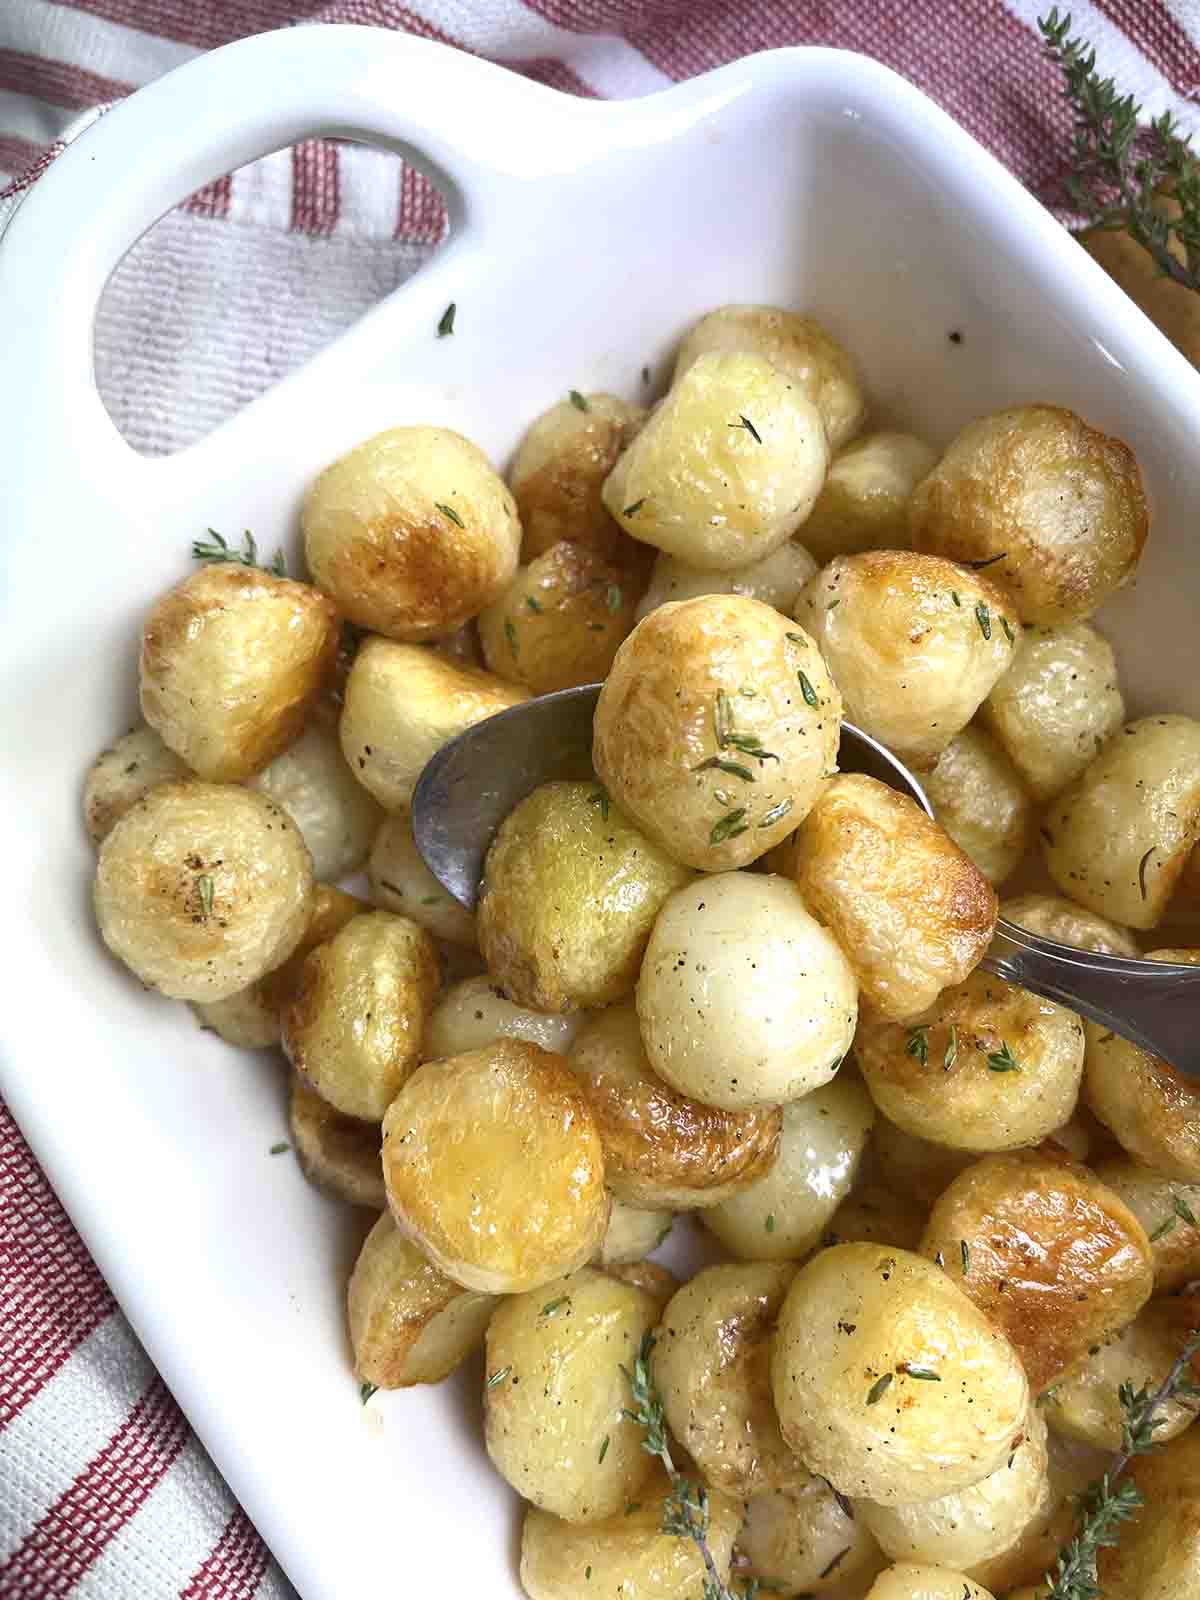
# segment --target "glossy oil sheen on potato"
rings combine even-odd
[[[867,1592],[865,1600],[994,1600],[992,1593],[959,1571],[947,1567],[916,1563],[898,1563],[882,1574]]]
[[[523,1039],[547,1050],[565,1053],[570,1047],[582,1023],[580,1014],[548,1013],[515,1004],[486,972],[450,984],[436,1003],[426,1031],[422,1054],[428,1060],[462,1054],[485,1046],[502,1037]]]

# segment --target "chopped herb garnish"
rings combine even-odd
[[[649,384],[651,379],[651,370],[649,366],[644,366],[641,370],[641,377],[643,384]]]
[[[991,557],[980,560],[965,560],[960,564],[977,571],[982,570],[1006,558],[1007,550]]]
[[[496,1371],[487,1378],[485,1388],[490,1390],[496,1387],[508,1377],[512,1371],[511,1364]]]
[[[981,632],[985,640],[991,640],[991,629],[990,610],[985,602],[979,601],[975,607],[975,615]]]
[[[1000,621],[1005,634],[1010,643],[1015,643],[1015,635],[1009,622],[1006,616],[1001,615]]]
[[[943,1067],[944,1071],[950,1071],[956,1062],[958,1051],[958,1038],[956,1026],[952,1024],[950,1028],[950,1035],[944,1056]]]
[[[207,532],[212,536],[212,542],[192,541],[192,558],[208,564],[232,563],[265,570],[280,578],[287,577],[286,561],[282,549],[278,549],[269,564],[260,563],[255,538],[249,530],[244,531],[242,550],[238,550],[228,544],[224,537],[210,527]]]
[[[1171,1232],[1175,1227],[1178,1219],[1174,1214],[1166,1218],[1148,1237],[1151,1243],[1156,1242]]]
[[[765,813],[761,821],[757,826],[761,829],[768,828],[788,814],[792,808],[793,802],[791,798],[787,797]]]
[[[1183,1198],[1177,1194],[1173,1194],[1173,1206],[1176,1216],[1191,1227],[1197,1227],[1197,1219],[1191,1209]]]
[[[623,590],[618,584],[609,584],[606,593],[606,601],[609,612],[615,613],[620,609],[623,603]]]
[[[1013,1054],[1007,1042],[1002,1040],[1001,1049],[987,1054],[987,1063],[990,1070],[994,1072],[1011,1072],[1020,1070],[1020,1064]]]
[[[279,1141],[271,1146],[269,1150],[270,1155],[275,1156],[287,1152],[290,1148],[290,1144],[286,1141]]]
[[[790,631],[785,634],[787,640],[802,646],[807,642],[804,636],[796,632]]]
[[[443,503],[435,503],[436,508],[441,512],[456,525],[460,528],[464,528],[465,524],[457,512],[450,505]]]
[[[945,1264],[943,1251],[939,1250],[935,1253],[934,1261],[937,1266],[944,1269]]]
[[[525,602],[529,610],[535,613],[542,613],[544,608],[540,602],[532,595],[525,595]]]
[[[518,644],[516,628],[514,624],[511,620],[506,620],[504,624],[504,631],[513,657],[516,658],[518,654]]]
[[[931,1369],[905,1362],[902,1369],[906,1375],[916,1380],[942,1382],[941,1375]]]
[[[962,1265],[962,1269],[964,1276],[969,1273],[970,1263],[970,1250],[966,1239],[960,1241],[960,1246]]]
[[[929,1025],[921,1025],[908,1029],[905,1053],[917,1059],[922,1067],[927,1067],[929,1056],[928,1039]]]
[[[591,1581],[590,1580],[592,1573],[592,1567],[590,1564],[585,1567],[585,1580]]]
[[[627,516],[631,516],[636,515],[644,505],[646,497],[643,496],[623,509],[622,515]]]
[[[582,393],[575,389],[569,390],[569,398],[572,405],[581,412],[586,412],[590,411],[590,405],[588,401]]]
[[[711,756],[691,769],[696,772],[715,769],[738,777],[748,782],[757,782],[755,776],[750,769],[740,764],[719,756]]]
[[[605,787],[598,786],[596,792],[588,798],[590,804],[599,805],[603,820],[608,820],[610,802],[608,793]]]
[[[765,1220],[765,1231],[769,1234],[774,1232],[776,1224],[774,1213],[769,1213]]]
[[[817,707],[819,703],[818,697],[809,679],[803,671],[798,671],[798,679],[804,700],[811,707]]]
[[[950,595],[955,606],[961,608],[961,601],[957,591],[952,590]]]
[[[729,427],[741,428],[748,432],[755,442],[761,444],[762,442],[761,436],[752,421],[743,414],[739,414],[739,421],[730,423]]]
[[[710,833],[710,845],[716,845],[738,836],[748,830],[749,825],[745,822],[746,808],[742,807],[731,811],[714,824]]]
[[[893,1380],[893,1374],[885,1373],[872,1385],[867,1394],[865,1403],[869,1406],[875,1405],[881,1399]]]
[[[541,1310],[541,1315],[549,1317],[553,1316],[561,1307],[569,1302],[569,1296],[564,1295],[553,1300],[545,1304]]]
[[[732,730],[732,711],[729,696],[722,688],[716,692],[714,715],[714,731],[719,748],[725,748],[729,735]]]
[[[630,1516],[641,1509],[641,1502],[635,1502],[631,1501],[626,1503],[624,1511],[624,1516]]]
[[[1145,901],[1147,892],[1146,883],[1146,870],[1151,857],[1155,852],[1156,847],[1151,846],[1142,857],[1138,869],[1138,880],[1141,899]]]
[[[360,1400],[361,1404],[366,1405],[373,1395],[377,1392],[378,1386],[370,1381],[363,1381],[360,1385]]]
[[[214,885],[212,877],[208,875],[201,875],[195,881],[195,888],[201,916],[206,919],[212,914],[214,902]]]
[[[451,302],[446,308],[438,322],[437,333],[439,338],[448,336],[454,333],[456,310],[456,302]]]
[[[602,1463],[608,1451],[610,1443],[610,1435],[605,1435],[600,1447],[598,1455],[598,1463]]]
[[[427,895],[421,898],[420,904],[424,906],[434,905],[438,903],[438,897],[435,895]]]

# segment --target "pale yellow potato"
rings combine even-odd
[[[289,1124],[292,1146],[307,1179],[317,1186],[353,1204],[379,1212],[387,1207],[381,1160],[381,1134],[378,1126],[338,1112],[296,1073],[292,1073],[289,1092]]]
[[[188,766],[165,745],[156,731],[144,723],[140,723],[99,754],[90,767],[85,781],[83,801],[85,823],[90,841],[98,846],[118,820],[155,785],[165,781],[182,779],[191,775]]]
[[[342,753],[335,724],[318,716],[311,721],[299,737],[252,780],[250,786],[278,801],[299,828],[313,859],[314,874],[322,880],[337,880],[363,865],[384,815],[373,798],[353,776]]]
[[[1084,1091],[1089,1108],[1135,1160],[1180,1184],[1200,1183],[1200,1083],[1178,1072],[1170,1064],[1096,1024],[1088,1023]],[[1146,959],[1193,965],[1200,965],[1200,950],[1171,949],[1149,952]]]
[[[846,719],[887,746],[918,772],[930,771],[950,742],[967,724],[1011,662],[1021,629],[1007,595],[987,577],[935,556],[904,551],[873,551],[832,559],[802,590],[793,614],[812,637],[842,695]]]
[[[973,1164],[951,1182],[934,1206],[921,1243],[921,1252],[941,1262],[946,1272],[1009,1339],[1020,1354],[1033,1392],[1039,1393],[1134,1318],[1152,1294],[1153,1280],[1149,1240],[1131,1209],[1084,1166],[1035,1150],[989,1156]]]
[[[674,376],[675,383],[704,353],[755,353],[783,373],[816,407],[820,414],[831,449],[839,449],[863,427],[867,411],[866,397],[853,361],[843,346],[815,319],[775,307],[756,305],[727,305],[702,316],[685,337],[677,354]]]
[[[367,869],[372,899],[382,909],[408,917],[437,938],[471,949],[476,947],[475,916],[449,893],[429,869],[415,844],[410,813],[403,810],[385,818],[375,834],[370,850]]]
[[[675,1214],[668,1210],[649,1210],[636,1208],[613,1198],[607,1230],[596,1258],[596,1264],[605,1268],[638,1263],[664,1242],[673,1224]]]
[[[835,456],[818,499],[804,526],[803,538],[817,561],[824,563],[836,556],[878,549],[902,549],[908,546],[907,507],[915,486],[937,464],[937,452],[920,439],[902,432],[884,431],[860,437]]]
[[[1041,832],[1047,868],[1058,887],[1071,899],[1109,919],[1143,931],[1161,922],[1200,833],[1200,721],[1177,715],[1139,718],[1115,735],[1070,787],[1058,795],[1045,813]]]
[[[333,938],[312,950],[305,958],[296,993],[283,1008],[281,1017],[282,1045],[291,1063],[330,1104],[347,1115],[378,1123],[420,1057],[421,1040],[441,982],[436,951],[428,934],[409,919],[381,911],[371,911],[352,918]]]
[[[387,1213],[380,1216],[363,1243],[348,1284],[347,1313],[355,1376],[384,1390],[443,1381],[479,1345],[498,1302],[495,1297],[466,1290],[439,1271],[398,1229]]]
[[[988,572],[1011,594],[1022,622],[1065,623],[1088,617],[1131,577],[1149,531],[1149,514],[1137,460],[1125,444],[1094,429],[1069,410],[1049,405],[1031,405],[991,414],[967,425],[950,445],[937,467],[917,486],[909,505],[909,531],[913,547],[964,562],[994,561]]]
[[[610,1209],[598,1132],[577,1082],[562,1057],[522,1040],[498,1039],[486,1047],[418,1067],[390,1106],[384,1119],[383,1167],[390,1209],[398,1224],[442,1270],[466,1287],[493,1293],[521,1294],[577,1269],[595,1256],[606,1234]]]
[[[662,1523],[670,1486],[664,1472],[657,1468],[627,1514],[623,1509],[601,1523],[571,1524],[533,1506],[526,1511],[521,1542],[520,1581],[528,1600],[681,1600],[697,1600],[707,1573],[699,1549],[692,1540],[663,1533]],[[709,1523],[706,1541],[720,1581],[728,1580],[733,1543],[741,1521],[741,1504],[721,1494],[709,1495]]]
[[[854,1516],[849,1503],[821,1479],[807,1472],[785,1492],[771,1492],[755,1496],[746,1503],[744,1521],[736,1543],[742,1560],[737,1573],[744,1579],[758,1579],[774,1593],[787,1597],[841,1595],[846,1585],[871,1581],[883,1563],[881,1554],[863,1519]]]
[[[1123,1200],[1147,1232],[1152,1253],[1156,1294],[1171,1293],[1200,1278],[1200,1183],[1177,1183],[1123,1155],[1102,1160],[1095,1167],[1097,1177]]]
[[[772,1400],[769,1365],[774,1323],[795,1272],[791,1262],[737,1263],[701,1269],[668,1303],[655,1336],[651,1369],[673,1435],[691,1456],[707,1484],[742,1499],[770,1491],[802,1487],[809,1474],[782,1436]]]
[[[655,918],[671,893],[691,881],[693,874],[646,837],[595,783],[552,782],[539,787],[512,811],[500,827],[486,857],[477,914],[478,944],[493,978],[518,1003],[551,1013],[609,1005],[632,993]]]
[[[645,1433],[626,1412],[633,1402],[628,1377],[659,1314],[654,1297],[604,1272],[587,1267],[526,1293],[509,1297],[498,1307],[487,1328],[484,1401],[485,1445],[493,1464],[509,1484],[531,1503],[571,1523],[600,1523],[636,1500],[653,1475],[654,1461],[642,1447]]]
[[[1031,892],[1003,902],[1000,911],[1003,918],[1049,940],[1094,952],[1136,958],[1140,948],[1128,930],[1060,896],[1042,892]]]
[[[343,752],[356,777],[389,813],[410,809],[415,784],[426,764],[442,746],[479,721],[530,698],[525,689],[421,647],[373,637],[362,643],[348,677],[339,731]]]
[[[907,1132],[962,1150],[1001,1151],[1038,1143],[1064,1124],[1075,1110],[1083,1071],[1084,1027],[1075,1013],[980,971],[941,995],[935,1004],[906,1023],[892,1023],[865,1016],[855,1040],[855,1059],[880,1112]]]
[[[607,676],[617,650],[634,625],[637,600],[643,581],[630,568],[616,565],[585,546],[562,541],[519,569],[507,589],[481,613],[478,622],[486,666],[500,677],[525,685],[535,695],[599,681]]]
[[[364,441],[327,467],[308,488],[300,515],[306,559],[315,583],[334,598],[341,613],[356,624],[395,640],[424,640],[453,633],[501,593],[516,571],[521,534],[514,498],[479,447],[452,430],[429,426],[391,428]]]
[[[934,770],[921,780],[938,822],[993,885],[1001,885],[1021,863],[1035,835],[1037,819],[1032,799],[1005,752],[985,730],[972,724],[963,729],[943,751]]]
[[[805,902],[845,950],[865,1001],[878,1017],[896,1020],[916,1015],[934,1003],[942,989],[962,981],[975,968],[990,944],[997,916],[997,899],[985,876],[941,826],[931,821],[915,802],[872,777],[854,773],[835,776],[824,787],[791,841],[790,872]]]
[[[913,1504],[878,1505],[866,1500],[855,1501],[854,1510],[888,1557],[897,1562],[939,1562],[969,1571],[1011,1549],[1027,1528],[1046,1517],[1053,1495],[1048,1472],[1047,1429],[1039,1406],[1030,1404],[1010,1455],[991,1474],[966,1488],[934,1500]]]
[[[604,1269],[611,1276],[642,1290],[653,1298],[660,1314],[679,1287],[679,1280],[668,1269],[657,1262],[648,1259],[635,1262],[605,1264]]]
[[[328,598],[313,587],[245,566],[221,564],[201,568],[159,597],[143,625],[139,666],[140,703],[144,719],[191,770],[207,780],[233,783],[259,772],[297,738],[333,673],[339,638],[337,614]]]
[[[704,1212],[703,1222],[735,1257],[744,1261],[795,1261],[806,1255],[833,1225],[834,1214],[852,1187],[875,1116],[873,1104],[861,1081],[844,1069],[829,1083],[785,1106],[777,1158],[769,1170],[745,1189]]]
[[[777,1107],[739,1111],[723,1110],[678,1093],[654,1073],[646,1056],[634,1004],[611,1005],[586,1022],[568,1056],[569,1064],[578,1077],[599,1130],[604,1152],[606,1179],[615,1196],[631,1205],[679,1211],[714,1206],[765,1175],[776,1159],[784,1113]]]
[[[233,995],[284,962],[303,937],[313,905],[312,859],[295,824],[274,801],[237,787],[184,779],[156,785],[121,817],[99,847],[92,902],[104,944],[148,987],[173,998],[211,1002]]]
[[[502,1036],[525,1040],[547,1050],[566,1053],[571,1047],[583,1020],[580,1014],[553,1014],[522,1007],[510,1000],[487,972],[460,980],[447,987],[436,1003],[426,1030],[422,1056],[429,1060],[462,1054],[486,1046]]]
[[[886,1187],[899,1197],[909,1197],[923,1213],[922,1225],[934,1202],[954,1177],[975,1159],[973,1153],[928,1140],[899,1127],[884,1115],[876,1115],[869,1155]]]
[[[648,944],[635,995],[643,1042],[651,1067],[680,1093],[732,1112],[785,1103],[829,1083],[852,1044],[858,1015],[857,985],[850,965],[830,933],[809,913],[796,886],[782,877],[728,871],[673,893],[661,910]]]
[[[603,504],[627,533],[694,566],[710,569],[738,568],[765,557],[791,537],[810,513],[828,468],[828,447],[821,415],[799,386],[761,356],[743,350],[728,353],[706,352],[688,366],[617,461],[603,486]]]
[[[927,1216],[927,1210],[908,1190],[894,1190],[881,1183],[863,1182],[856,1184],[835,1211],[823,1239],[825,1243],[865,1242],[889,1245],[912,1251],[917,1249]]]
[[[913,1563],[898,1563],[883,1573],[866,1593],[865,1600],[994,1600],[993,1594],[961,1572],[944,1566]]]
[[[265,1049],[278,1047],[281,1038],[278,1008],[269,1003],[263,988],[265,980],[261,979],[225,998],[210,1002],[192,1002],[191,1006],[203,1030],[214,1032],[228,1043],[240,1049]]]
[[[1144,1505],[1122,1528],[1118,1546],[1100,1551],[1098,1567],[1099,1580],[1104,1600],[1189,1600],[1200,1591],[1200,1429],[1191,1428],[1162,1448],[1132,1462],[1130,1472]]]
[[[644,411],[609,394],[593,393],[582,396],[586,406],[580,407],[569,397],[557,403],[532,422],[519,446],[508,475],[524,534],[522,559],[528,562],[561,541],[571,541],[593,550],[604,559],[613,556],[623,536],[605,508],[601,497],[602,483],[644,419]]]
[[[674,556],[661,552],[655,560],[649,585],[636,609],[638,622],[660,605],[716,593],[731,593],[753,598],[790,616],[801,588],[817,570],[814,559],[797,539],[790,539],[767,556],[743,567],[721,570],[709,570],[686,565]]]
[[[890,1505],[933,1499],[965,1489],[1001,1467],[1015,1448],[1031,1395],[1017,1351],[943,1271],[919,1255],[870,1244],[844,1244],[820,1251],[797,1273],[779,1315],[772,1359],[772,1386],[783,1435],[809,1467],[846,1494]]]
[[[981,705],[979,719],[1001,746],[1035,798],[1044,804],[1074,781],[1124,723],[1125,712],[1114,653],[1107,641],[1087,623],[1077,622],[1054,626],[1028,626],[1023,632],[1011,666]]]
[[[614,799],[650,837],[681,861],[706,871],[745,866],[782,841],[808,812],[826,776],[836,770],[843,703],[812,640],[773,608],[743,596],[710,595],[661,606],[638,625],[619,651],[599,698],[594,720],[593,760],[597,774]]]

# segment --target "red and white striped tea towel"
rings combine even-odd
[[[81,117],[196,54],[245,34],[310,21],[358,22],[410,31],[488,56],[572,94],[636,97],[755,50],[814,42],[867,52],[902,72],[942,104],[1040,194],[1053,202],[1063,169],[1069,120],[1034,30],[1040,0],[674,0],[328,0],[0,0],[0,222]],[[5,1109],[0,1104],[0,1600],[166,1600],[276,1600],[292,1593],[141,1351]],[[155,228],[123,264],[104,300],[95,341],[99,379],[115,419],[138,449],[161,453],[201,435],[287,371],[412,272],[442,236],[441,202],[419,176],[378,151],[311,141],[216,182]],[[1153,114],[1170,107],[1189,130],[1200,124],[1200,0],[1092,0],[1072,6],[1077,27],[1096,44],[1106,69]]]

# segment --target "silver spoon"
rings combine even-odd
[[[415,788],[412,810],[414,836],[421,855],[440,882],[466,908],[475,905],[486,852],[502,820],[535,788],[551,779],[590,779],[593,714],[601,686],[589,685],[538,697],[483,720],[443,747],[425,767]],[[1003,979],[1067,1007],[1161,1057],[1188,1076],[1200,1076],[1200,967],[1096,954],[1046,940],[1002,918],[981,966]],[[839,768],[869,774],[914,799],[930,817],[933,811],[918,781],[888,750],[857,728],[842,724]]]

